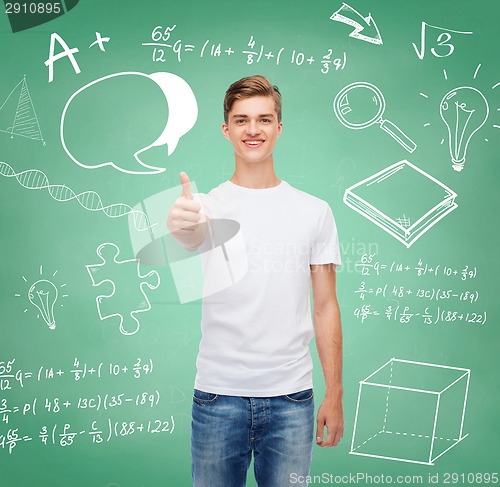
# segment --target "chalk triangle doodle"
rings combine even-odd
[[[18,136],[38,141],[45,143],[28,87],[25,75],[22,80],[18,83],[7,97],[4,102],[0,107],[0,112],[12,109],[13,113],[13,121],[10,126],[4,128],[0,126],[0,131],[10,134],[12,138]],[[14,109],[15,99],[16,95],[18,97],[15,111]],[[4,113],[2,118],[12,114]]]

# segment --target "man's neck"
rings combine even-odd
[[[254,164],[238,163],[237,160],[235,170],[233,175],[230,179],[230,181],[237,185],[253,189],[264,189],[274,187],[280,184],[281,180],[276,175],[272,161],[268,164]]]

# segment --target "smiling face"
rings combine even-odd
[[[228,115],[228,121],[221,126],[224,137],[231,141],[234,149],[236,164],[243,163],[247,164],[268,163],[273,163],[273,151],[277,140],[282,130],[282,123],[278,119],[274,99],[270,96],[256,96],[235,101]]]

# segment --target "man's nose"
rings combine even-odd
[[[247,125],[247,134],[250,135],[255,135],[259,133],[260,131],[260,129],[258,123],[254,120],[249,120],[248,124]]]

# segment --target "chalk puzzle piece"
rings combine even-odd
[[[116,244],[107,242],[102,244],[97,248],[96,252],[102,263],[85,265],[94,286],[102,286],[108,289],[107,293],[97,296],[96,301],[97,308],[100,319],[104,320],[113,317],[119,317],[119,328],[121,333],[125,335],[133,335],[140,329],[140,322],[136,315],[150,310],[151,306],[146,294],[146,288],[153,290],[159,286],[160,282],[159,274],[155,271],[151,271],[145,274],[140,273],[140,263],[137,259],[119,260],[120,249]],[[126,283],[129,287],[120,292],[120,282]],[[130,284],[138,281],[137,287]]]

